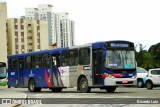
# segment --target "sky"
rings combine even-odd
[[[150,46],[160,42],[159,35],[160,37],[160,0],[0,0],[1,1],[6,1],[7,3],[8,18],[18,18],[23,15],[25,14],[25,8],[29,8],[38,7],[39,4],[49,4],[53,5],[52,10],[54,12],[65,12],[69,13],[69,19],[74,20],[75,22],[75,39],[76,45],[80,45],[92,42],[100,41],[117,40],[126,40],[134,42],[136,44],[140,43],[144,46],[145,46],[146,51]]]

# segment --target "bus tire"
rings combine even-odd
[[[83,77],[83,79],[82,77],[79,83],[80,91],[83,93],[88,93],[92,90],[90,89],[92,88],[88,87],[88,83],[87,79]]]
[[[52,90],[51,88],[52,92],[61,92],[62,90],[62,88],[52,88]]]
[[[109,93],[113,93],[116,89],[118,87],[114,86],[108,86],[107,88],[106,86],[106,91]]]
[[[28,87],[31,93],[32,92],[36,92],[36,84],[34,79],[30,79]]]
[[[7,87],[10,88],[12,87],[8,85],[8,81],[7,83]]]

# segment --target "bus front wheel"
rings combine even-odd
[[[111,93],[115,91],[116,90],[116,86],[108,86],[110,87],[106,87],[106,91],[109,93]]]
[[[91,89],[92,88],[88,87],[88,82],[86,78],[82,78],[79,83],[80,91],[84,93],[89,93]]]

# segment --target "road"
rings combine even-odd
[[[16,94],[24,93],[29,97],[27,98],[54,98],[54,100],[57,99],[56,102],[49,102],[53,104],[54,104],[59,107],[64,106],[68,107],[73,106],[85,106],[89,107],[92,106],[96,106],[103,107],[108,106],[113,107],[111,106],[118,107],[124,107],[135,106],[134,104],[129,104],[131,102],[125,102],[123,98],[126,98],[126,101],[131,98],[148,98],[146,99],[155,98],[159,98],[159,102],[160,100],[160,87],[155,88],[152,90],[148,90],[145,88],[126,87],[118,87],[116,91],[113,93],[108,93],[104,90],[96,89],[92,89],[90,93],[84,93],[78,92],[77,93],[76,88],[73,88],[63,89],[61,93],[55,93],[51,92],[51,90],[46,89],[42,89],[42,91],[40,92],[29,92],[27,88],[12,88],[8,89],[7,87],[0,87],[0,94],[3,93],[9,94],[10,93],[18,93]],[[101,100],[106,100],[110,101],[111,98],[119,98],[118,101],[120,100],[121,102],[128,103],[126,104],[103,104],[103,101],[102,104],[79,104],[79,99],[75,101],[76,98],[98,98],[94,100],[98,100],[100,98],[107,98]],[[146,107],[150,107],[151,105],[157,107],[159,107],[160,105],[160,101],[159,104],[145,104]],[[70,99],[69,98],[74,101],[75,100],[74,104],[75,105],[69,104],[64,104],[65,103],[69,102]],[[65,99],[61,99],[63,104],[63,106],[61,103],[60,105],[57,98],[66,98]],[[33,106],[33,105],[22,105],[22,107],[29,107]],[[35,107],[42,107],[42,105],[35,105],[34,106]],[[141,104],[136,104],[136,106],[141,106],[143,105]],[[47,107],[52,105],[48,104]],[[88,102],[91,103],[88,99]],[[115,99],[113,103],[116,101]],[[62,101],[67,101],[65,102]],[[73,103],[72,100],[71,102]],[[51,99],[47,99],[49,100]],[[56,104],[57,102],[58,104]]]

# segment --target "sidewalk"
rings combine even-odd
[[[21,104],[16,104],[17,103],[17,99],[23,100],[27,99],[27,95],[23,93],[9,92],[7,93],[0,93],[0,104],[1,102],[0,106],[5,107],[18,107],[18,105],[21,106],[19,105]],[[15,103],[15,104],[11,104],[14,103]]]

